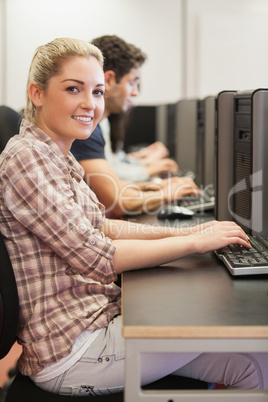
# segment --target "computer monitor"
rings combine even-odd
[[[168,117],[168,110],[167,105],[155,105],[137,106],[132,109],[129,114],[127,123],[126,128],[124,142],[124,150],[127,152],[135,150],[143,146],[151,144],[156,141],[162,141],[167,147],[168,137],[167,131],[168,129],[167,125]]]

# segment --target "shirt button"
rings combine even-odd
[[[102,362],[102,358],[98,358],[98,362]]]
[[[79,231],[82,235],[83,234],[86,232],[87,228],[86,224],[82,223],[80,224],[79,225]]]
[[[91,245],[95,245],[95,243],[96,243],[94,239],[90,239],[90,243]]]
[[[108,358],[107,356],[105,360],[108,362],[110,360],[109,356]]]

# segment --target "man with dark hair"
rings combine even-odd
[[[105,157],[105,141],[109,140],[112,128],[107,119],[117,115],[121,116],[129,111],[134,105],[133,100],[139,93],[140,70],[147,56],[137,47],[114,35],[105,35],[91,41],[102,51],[104,58],[105,88],[105,109],[102,120],[90,137],[85,140],[75,140],[71,149],[72,152],[85,171],[85,179],[97,196],[100,202],[106,207],[107,215],[116,217],[120,217],[126,214],[136,214],[142,212],[148,212],[160,207],[164,203],[171,202],[183,196],[199,192],[198,188],[192,179],[175,177],[163,180],[158,184],[149,181],[137,182],[121,180],[115,172]],[[178,167],[176,163],[170,159],[162,157],[157,162],[159,171],[176,171]]]

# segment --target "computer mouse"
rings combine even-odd
[[[158,219],[183,219],[187,219],[192,218],[195,213],[195,212],[187,208],[181,206],[173,205],[171,206],[167,206],[161,209],[158,215]]]

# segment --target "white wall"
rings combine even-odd
[[[97,36],[107,34],[116,34],[142,48],[149,56],[142,70],[142,91],[138,100],[138,104],[152,104],[171,103],[186,97],[203,97],[216,94],[225,89],[244,89],[262,87],[268,87],[268,0],[263,0],[0,0],[0,57],[0,102],[8,105],[18,110],[24,107],[25,87],[29,65],[36,47],[58,36],[68,36],[89,40]]]
[[[187,61],[186,92],[189,97],[213,95],[225,89],[242,90],[268,86],[268,0],[186,0],[187,6],[186,18],[187,22],[186,44],[187,50],[186,57]]]
[[[180,95],[181,82],[180,61],[180,38],[181,0],[6,0],[7,4],[6,18],[7,22],[7,56],[6,60],[7,70],[6,84],[8,89],[2,96],[2,102],[16,109],[23,108],[25,87],[29,65],[36,47],[60,36],[73,37],[90,40],[97,36],[107,34],[116,34],[140,47],[147,53],[148,57],[142,72],[142,93],[138,102],[145,104],[151,104],[176,100]]]

